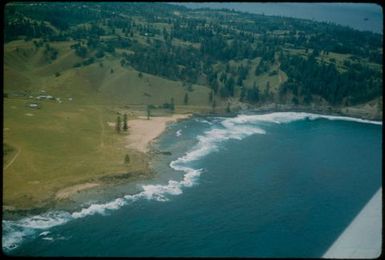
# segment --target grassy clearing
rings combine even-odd
[[[70,48],[71,43],[50,43],[53,47],[59,50],[59,58],[51,63],[42,64],[38,61],[44,58],[41,50],[35,51],[30,42],[14,41],[11,46],[6,48],[5,55],[4,77],[5,85],[4,91],[29,90],[33,96],[40,95],[42,90],[51,95],[62,98],[72,98],[80,104],[132,104],[145,105],[149,104],[160,105],[166,102],[170,102],[172,96],[177,104],[182,104],[185,93],[189,94],[189,104],[197,106],[206,105],[210,90],[207,86],[193,85],[193,91],[189,92],[179,81],[174,81],[144,73],[142,78],[138,77],[139,72],[132,68],[122,67],[118,58],[111,56],[105,58],[88,66],[77,68],[73,68],[74,64],[80,61]],[[16,53],[16,45],[20,50]],[[55,77],[56,72],[61,74]]]
[[[66,187],[91,180],[97,180],[103,176],[126,173],[132,171],[146,171],[147,167],[145,155],[124,148],[124,134],[116,134],[114,128],[107,124],[116,120],[116,114],[102,106],[93,106],[51,103],[47,102],[39,109],[33,110],[24,106],[26,100],[18,99],[6,99],[4,105],[4,125],[8,130],[4,132],[4,142],[21,151],[16,160],[4,172],[4,205],[9,205],[21,208],[26,208],[39,205],[47,201],[59,190]],[[130,164],[124,164],[125,153],[130,155]],[[12,157],[12,153],[8,157]]]

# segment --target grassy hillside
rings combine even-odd
[[[129,172],[136,176],[148,172],[147,156],[125,148],[124,134],[117,134],[112,125],[119,113],[128,113],[130,118],[146,114],[146,106],[152,106],[152,115],[167,115],[172,113],[211,112],[215,101],[215,112],[225,112],[229,101],[232,109],[249,105],[256,107],[280,103],[296,106],[333,106],[348,114],[377,118],[382,118],[382,37],[377,34],[356,31],[338,26],[295,19],[270,17],[223,10],[190,10],[183,7],[158,3],[8,3],[5,10],[4,79],[4,124],[3,155],[4,205],[8,207],[25,208],[41,206],[49,202],[57,191],[69,186],[90,181],[100,181],[105,177]],[[130,154],[131,162],[128,166],[122,162],[126,154]],[[176,104],[175,112],[167,109],[172,100]],[[38,99],[42,96],[53,96],[52,100]],[[30,104],[38,104],[38,109],[31,108]],[[189,100],[185,104],[186,93]]]
[[[6,44],[4,62],[4,92],[11,95],[25,93],[34,96],[40,95],[42,90],[56,97],[65,98],[72,97],[75,103],[99,104],[144,105],[161,105],[166,102],[170,102],[170,98],[174,98],[176,105],[182,105],[185,93],[189,95],[189,105],[196,106],[209,106],[208,98],[210,90],[207,86],[193,84],[190,90],[179,81],[175,81],[149,74],[143,73],[143,77],[139,78],[139,72],[132,68],[122,68],[117,57],[105,57],[98,62],[84,67],[76,68],[72,65],[81,60],[69,48],[72,42],[64,43],[54,43],[50,45],[59,51],[59,58],[50,63],[44,62],[44,56],[42,52],[34,48],[32,43],[19,40]],[[58,72],[59,76],[54,75]]]

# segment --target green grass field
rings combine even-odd
[[[4,206],[16,206],[22,208],[39,205],[49,200],[60,189],[73,185],[92,180],[97,181],[101,176],[125,173],[133,170],[146,172],[147,168],[145,156],[137,152],[127,150],[124,146],[125,137],[126,133],[117,134],[114,128],[107,124],[116,120],[116,113],[102,105],[91,105],[61,104],[47,101],[42,103],[41,109],[32,109],[25,106],[27,100],[19,99],[6,99],[4,106],[4,142],[16,149],[7,155],[7,159],[2,166],[6,168],[4,172]],[[130,164],[124,164],[125,153],[130,155]],[[10,164],[14,154],[18,154],[16,159]]]

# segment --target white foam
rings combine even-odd
[[[218,144],[226,140],[233,139],[241,139],[255,133],[264,134],[263,130],[257,127],[253,127],[245,125],[229,125],[222,128],[214,128],[197,137],[199,143],[183,156],[169,164],[175,170],[184,172],[183,179],[179,181],[171,180],[165,185],[142,185],[143,191],[133,195],[126,195],[122,198],[118,198],[108,203],[94,203],[78,211],[72,213],[64,212],[49,212],[45,214],[29,217],[16,221],[3,222],[3,227],[7,225],[7,230],[3,238],[3,247],[6,249],[12,249],[14,245],[20,244],[26,235],[35,234],[37,230],[45,230],[55,226],[61,225],[73,220],[96,214],[105,215],[108,210],[116,210],[124,206],[129,202],[133,202],[139,199],[144,199],[160,201],[168,201],[168,195],[173,196],[183,194],[182,188],[187,187],[191,187],[197,183],[203,169],[194,169],[186,165],[190,162],[198,159],[214,151],[218,150]]]
[[[182,131],[180,128],[176,133],[177,138],[178,137],[182,135]]]
[[[382,122],[372,121],[354,118],[338,116],[330,116],[307,113],[287,112],[279,112],[261,115],[239,115],[233,118],[216,118],[216,125],[201,135],[197,136],[198,143],[181,157],[170,163],[170,167],[177,171],[184,172],[183,179],[179,181],[171,180],[165,185],[142,185],[143,191],[139,193],[122,197],[106,203],[94,203],[78,211],[72,213],[60,211],[54,211],[44,214],[25,218],[15,221],[11,221],[3,220],[3,249],[8,250],[12,250],[22,243],[25,237],[33,237],[41,230],[46,230],[55,226],[62,225],[71,220],[97,214],[104,215],[110,210],[116,210],[126,205],[130,202],[134,202],[140,199],[144,199],[160,201],[168,201],[168,195],[174,196],[182,194],[184,187],[191,187],[197,183],[201,174],[204,169],[194,169],[188,165],[192,162],[198,160],[211,153],[219,150],[221,143],[227,140],[240,140],[246,137],[256,134],[263,134],[267,133],[260,127],[260,122],[265,122],[278,124],[307,119],[314,120],[319,118],[323,118],[331,120],[341,120],[382,125]],[[214,125],[213,123],[206,120],[200,120],[198,121]],[[41,237],[46,235],[48,231],[40,232]]]
[[[70,216],[71,215],[67,212],[57,211],[53,211],[49,212],[45,213],[47,214],[40,215],[24,218],[20,220],[17,222],[17,226],[25,228],[36,229],[48,229],[55,226],[60,225],[61,225],[67,222]]]
[[[273,113],[257,115],[238,115],[237,117],[228,119],[229,120],[224,120],[223,124],[240,124],[262,122],[267,122],[279,124],[282,123],[289,123],[295,121],[307,119],[313,120],[322,118],[324,119],[335,120],[352,121],[360,123],[367,123],[379,125],[383,125],[381,121],[374,121],[357,118],[341,116],[333,116],[301,112],[275,112]]]
[[[205,123],[211,125],[213,125],[213,123],[207,120],[203,119],[197,119],[196,117],[195,121],[201,123]]]
[[[120,208],[126,204],[126,201],[122,198],[118,198],[110,202],[102,204],[93,204],[86,208],[84,208],[77,212],[71,213],[71,217],[75,219],[81,218],[92,215],[96,214],[105,215],[107,209],[108,210],[115,210]]]
[[[2,244],[3,249],[7,250],[11,250],[16,248],[17,246],[21,244],[25,237],[31,236],[35,233],[32,231],[34,230],[21,228],[14,225],[13,221],[2,220],[3,229]],[[8,235],[4,235],[5,232]]]

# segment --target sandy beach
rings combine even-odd
[[[380,188],[346,229],[328,250],[324,255],[323,258],[364,258],[366,259],[379,257],[381,253],[382,209],[382,188]]]
[[[187,118],[191,116],[191,114],[177,114],[167,117],[151,117],[148,121],[146,117],[141,117],[128,121],[129,133],[127,137],[127,143],[126,148],[134,149],[144,153],[149,151],[149,144],[162,133],[167,128],[167,124],[178,121],[178,120]]]

